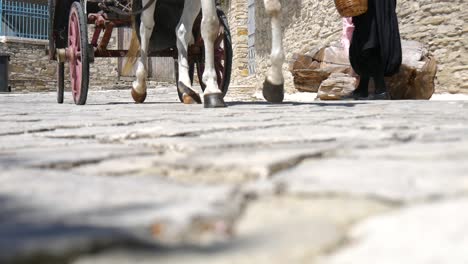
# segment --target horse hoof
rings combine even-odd
[[[183,97],[182,95],[183,103],[186,104],[201,104],[202,102],[200,95],[187,86],[181,82],[178,82],[178,89],[181,88],[182,88],[183,92]]]
[[[216,93],[214,94],[205,94],[204,97],[204,108],[222,108],[227,107],[227,106],[224,101],[223,97],[224,97],[222,93]]]
[[[284,98],[284,84],[277,85],[273,84],[267,79],[266,79],[263,85],[263,95],[266,100],[271,103],[279,103],[283,102]]]
[[[140,104],[144,102],[147,96],[147,92],[143,93],[145,94],[140,94],[134,90],[132,87],[131,94],[132,96],[135,102],[135,103]]]
[[[201,104],[201,99],[199,95],[198,94],[192,95],[190,95],[186,93],[185,92],[182,96],[184,105],[185,104]]]

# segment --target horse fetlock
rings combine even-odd
[[[137,79],[142,80],[146,79],[147,75],[147,73],[144,66],[141,64],[140,64],[137,69],[135,74],[137,78]]]
[[[277,85],[283,84],[284,82],[284,78],[283,73],[281,67],[271,67],[268,71],[266,77],[267,80],[271,83]]]
[[[203,81],[206,85],[207,84],[211,82],[215,82],[216,84],[217,77],[216,72],[213,70],[205,69],[205,71],[203,75]]]
[[[214,93],[221,93],[221,92],[218,86],[217,80],[216,73],[205,72],[205,73],[203,76],[203,81],[206,85],[205,92],[205,94]]]
[[[285,56],[283,51],[279,50],[275,51],[272,51],[270,58],[272,65],[281,65],[283,64],[285,60]]]
[[[206,83],[206,87],[204,91],[204,94],[216,94],[221,93],[222,95],[222,91],[219,88],[216,82],[211,81],[211,82]]]
[[[135,91],[140,94],[142,94],[146,93],[147,88],[146,81],[144,80],[137,80],[133,82],[132,86]]]

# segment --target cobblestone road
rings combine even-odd
[[[0,263],[72,263],[76,264],[173,263],[257,263],[261,264],[308,263],[404,264],[433,263],[467,264],[468,258],[468,101],[308,102],[287,102],[281,105],[272,105],[246,98],[228,98],[229,109],[207,110],[198,105],[186,106],[178,102],[173,87],[150,91],[147,104],[134,105],[127,90],[90,92],[88,105],[79,108],[68,101],[63,105],[55,104],[55,94],[1,94],[0,100]]]

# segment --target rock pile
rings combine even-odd
[[[357,77],[352,70],[348,60],[348,56],[347,52],[337,45],[331,45],[306,54],[296,54],[293,61],[290,66],[294,79],[295,88],[299,91],[306,92],[318,92],[318,97],[322,100],[339,100],[353,90],[357,83]],[[403,53],[403,61],[399,73],[391,77],[386,78],[386,83],[390,91],[392,99],[430,99],[435,89],[434,81],[437,69],[437,64],[433,56],[430,55],[421,43],[413,41],[402,41]]]

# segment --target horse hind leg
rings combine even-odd
[[[214,44],[219,32],[219,22],[216,9],[215,1],[211,0],[201,0],[202,6],[202,12],[203,16],[201,26],[201,31],[205,47],[205,70],[203,76],[203,81],[206,85],[204,93],[204,107],[209,108],[226,107],[223,97],[224,97],[222,91],[218,88],[217,75],[215,69]]]
[[[284,78],[282,70],[282,67],[285,60],[282,35],[283,35],[282,29],[281,10],[281,4],[279,0],[264,0],[265,9],[271,19],[272,33],[272,48],[270,58],[271,62],[271,66],[268,71],[263,86],[263,96],[268,102],[275,103],[281,103],[284,98]]]
[[[183,102],[186,104],[201,103],[201,99],[198,93],[192,89],[191,78],[189,75],[189,71],[188,50],[189,46],[193,41],[193,32],[192,34],[193,25],[200,11],[200,1],[186,0],[184,6],[184,8],[181,19],[176,29],[178,56],[178,64],[179,80],[177,85],[180,93],[183,95]]]
[[[141,44],[140,47],[140,57],[137,63],[136,79],[133,83],[132,88],[132,96],[136,103],[142,103],[145,101],[147,94],[147,86],[146,82],[147,76],[149,43],[153,30],[155,22],[154,21],[154,13],[157,0],[152,5],[141,14],[140,33]],[[145,6],[149,0],[142,0],[142,6]]]

